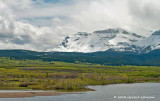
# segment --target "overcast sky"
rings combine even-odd
[[[160,0],[0,0],[0,49],[27,49],[39,51],[44,50],[51,49],[57,47],[61,43],[65,36],[79,32],[92,32],[97,30],[120,27],[128,30],[148,37],[151,33],[151,31],[155,31],[160,29]]]

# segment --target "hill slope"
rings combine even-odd
[[[145,65],[156,66],[160,66],[160,50],[155,50],[148,53],[141,54],[139,53],[133,52],[127,51],[129,52],[124,51],[118,52],[119,51],[110,50],[102,52],[86,53],[68,52],[38,52],[23,50],[0,50],[0,57],[9,57],[17,59],[37,59],[41,59],[45,61],[60,61],[74,63],[91,63],[96,64],[113,65]]]

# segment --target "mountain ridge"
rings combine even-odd
[[[85,53],[90,52],[105,51],[110,49],[114,49],[118,51],[126,51],[126,48],[130,49],[133,44],[134,46],[133,42],[134,43],[145,38],[145,37],[132,32],[130,32],[121,28],[116,28],[114,29],[110,29],[94,31],[93,33],[81,32],[79,32],[71,36],[67,36],[60,45],[56,48],[49,50],[50,51],[70,52],[83,52]],[[134,50],[133,48],[132,50]]]
[[[95,31],[92,33],[83,32],[79,32],[73,35],[69,36],[66,37],[63,41],[58,47],[53,49],[49,49],[48,51],[67,52],[78,52],[89,53],[93,52],[106,51],[110,49],[114,50],[115,51],[129,51],[141,53],[147,53],[156,49],[160,49],[160,30],[153,32],[151,36],[145,37],[135,33],[127,31],[127,30],[120,28],[109,28],[111,29],[99,30]]]

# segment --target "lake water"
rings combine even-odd
[[[118,84],[102,86],[89,86],[89,88],[97,90],[95,91],[82,92],[77,94],[69,94],[57,96],[41,96],[25,98],[0,98],[0,101],[160,101],[160,83],[136,83],[132,84]]]

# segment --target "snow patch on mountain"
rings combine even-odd
[[[138,47],[141,47],[141,50],[146,53],[147,53],[151,51],[156,49],[160,49],[160,30],[155,32],[149,37],[145,38],[144,39],[137,42],[134,44]]]
[[[155,32],[154,32],[151,36],[142,40],[138,42],[137,43],[138,46],[144,47],[151,46],[155,46],[160,45],[160,30]]]
[[[129,50],[132,44],[136,43],[138,41],[143,39],[144,37],[140,35],[130,32],[127,31],[121,28],[117,28],[113,29],[99,30],[92,33],[83,32],[79,32],[76,34],[69,36],[66,37],[63,41],[61,45],[57,48],[55,48],[48,51],[53,51],[70,52],[91,52],[104,51],[109,49],[113,49],[117,51],[125,51],[127,49]],[[136,49],[132,49],[130,50],[134,50]]]

